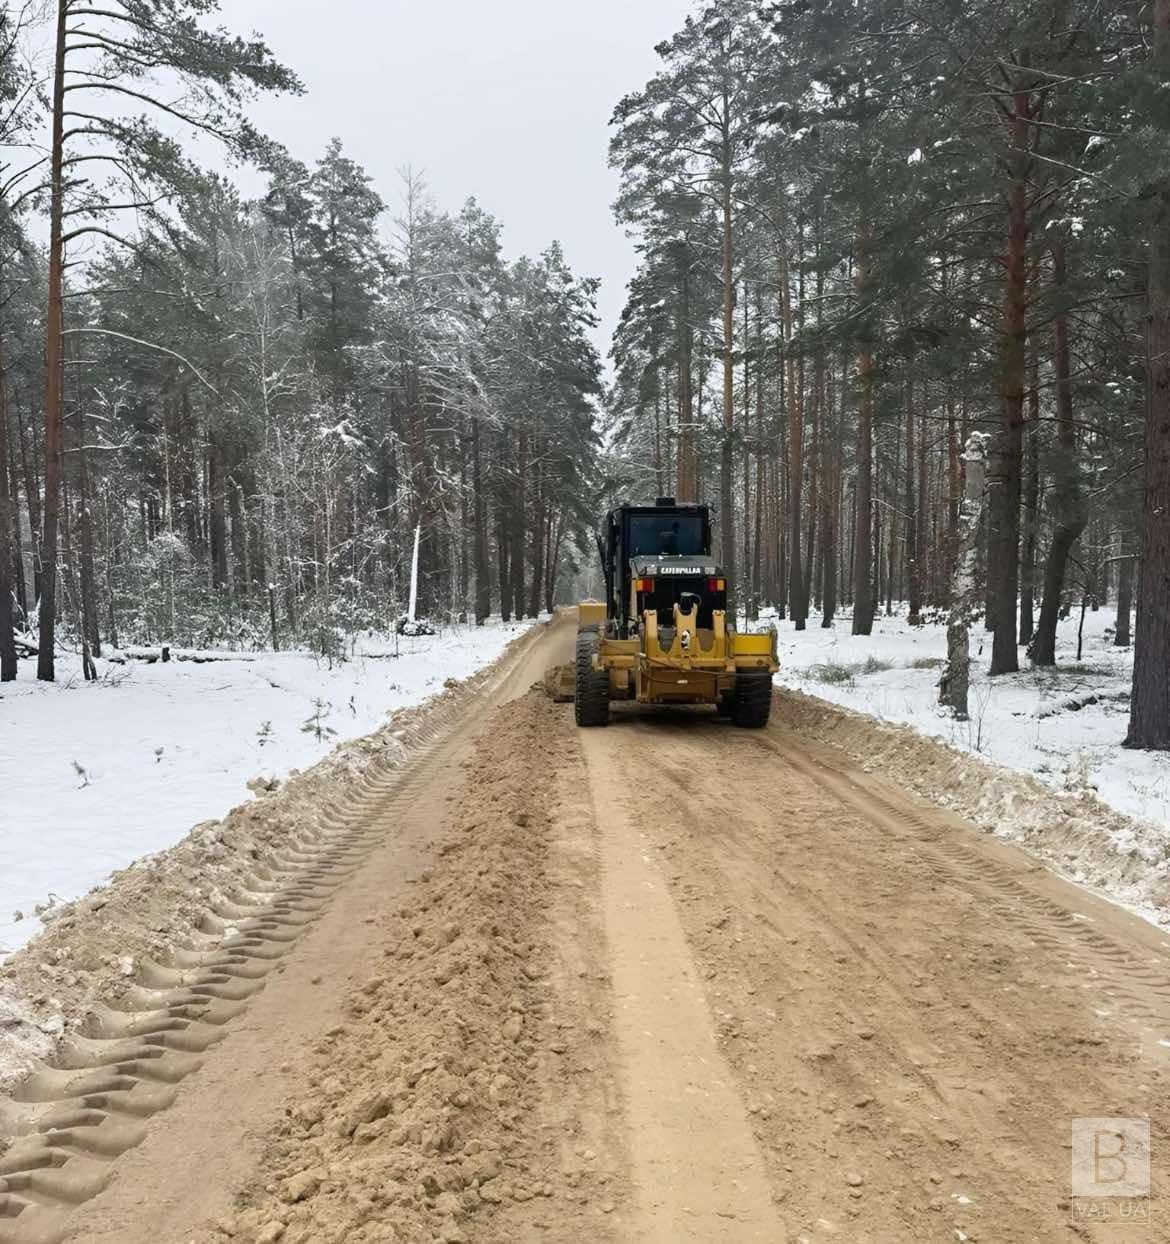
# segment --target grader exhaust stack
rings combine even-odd
[[[778,668],[774,634],[738,634],[726,616],[727,580],[712,554],[708,507],[664,497],[652,505],[622,505],[609,513],[597,540],[607,589],[604,603],[584,602],[579,607],[574,694],[576,722],[582,726],[607,725],[611,700],[631,700],[651,704],[713,704],[737,726],[757,728],[767,724],[771,702],[771,676]]]

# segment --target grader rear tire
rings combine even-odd
[[[742,728],[763,728],[769,720],[772,697],[772,679],[770,673],[747,673],[737,675],[732,699],[731,719],[734,726]]]
[[[606,670],[596,671],[593,667],[593,658],[600,645],[600,635],[595,631],[578,633],[576,649],[576,670],[574,704],[576,725],[583,727],[606,726],[609,720],[609,676]]]

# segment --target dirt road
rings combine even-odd
[[[1165,1238],[1166,1224],[1112,1226],[1070,1195],[1070,1121],[1078,1117],[1149,1117],[1153,1134],[1153,1214],[1164,1204],[1170,1058],[1170,942],[1155,929],[1055,877],[1028,857],[860,772],[838,752],[786,730],[782,702],[765,732],[737,731],[714,716],[617,710],[609,729],[577,732],[570,709],[528,689],[547,665],[568,656],[573,629],[562,621],[515,653],[465,714],[393,781],[372,775],[357,800],[338,810],[334,839],[284,862],[297,871],[236,917],[236,951],[159,966],[155,989],[174,997],[133,1029],[154,1052],[119,1047],[113,1029],[73,1054],[73,1071],[42,1072],[17,1105],[38,1124],[0,1159],[0,1242],[413,1241],[1006,1241]]]

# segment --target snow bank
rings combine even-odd
[[[86,685],[77,661],[59,659],[57,684],[36,683],[34,662],[22,662],[18,682],[0,687],[0,789],[4,798],[0,830],[0,958],[21,946],[41,928],[36,910],[83,895],[113,870],[178,842],[196,822],[218,817],[248,798],[247,782],[258,775],[280,776],[313,763],[339,742],[372,732],[394,711],[419,702],[495,659],[528,625],[496,622],[482,628],[453,627],[436,636],[366,639],[358,645],[351,660],[331,663],[301,652],[249,654],[210,663],[98,662],[100,681]]]
[[[781,669],[776,683],[894,724],[906,725],[964,751],[1037,778],[1051,788],[1073,796],[1092,795],[1111,808],[1141,822],[1140,844],[1117,841],[1118,851],[1136,850],[1153,865],[1170,849],[1170,755],[1126,750],[1121,745],[1127,726],[1132,650],[1113,647],[1114,611],[1103,609],[1086,615],[1082,659],[1076,662],[1077,613],[1059,625],[1056,669],[1023,669],[1019,674],[988,678],[992,639],[979,628],[972,631],[972,675],[969,722],[958,722],[937,706],[937,681],[945,652],[945,624],[910,627],[903,613],[877,618],[871,637],[852,637],[847,616],[824,630],[813,617],[806,632],[794,632],[790,623],[778,622]]]

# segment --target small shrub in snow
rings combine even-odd
[[[833,685],[840,685],[853,686],[855,667],[847,664],[835,662],[825,662],[811,667],[810,671],[811,677],[817,681]]]
[[[870,675],[887,671],[893,668],[892,663],[882,660],[871,654],[863,662],[851,664],[831,661],[818,664],[811,667],[808,673],[812,678],[826,684],[853,687],[857,676],[862,675]]]
[[[993,688],[989,681],[971,685],[970,692],[974,702],[974,707],[967,720],[968,746],[978,753],[983,753],[985,740],[984,733],[984,723],[988,708],[992,700]]]
[[[1096,761],[1088,750],[1079,750],[1070,760],[1064,776],[1064,788],[1074,793],[1097,792],[1097,784],[1093,776]]]
[[[271,720],[266,720],[261,723],[257,731],[257,737],[258,745],[262,747],[272,740],[274,736]]]
[[[318,743],[336,735],[336,730],[326,724],[324,719],[328,714],[330,707],[328,703],[319,698],[314,701],[314,713],[302,724],[301,731],[314,736]]]

